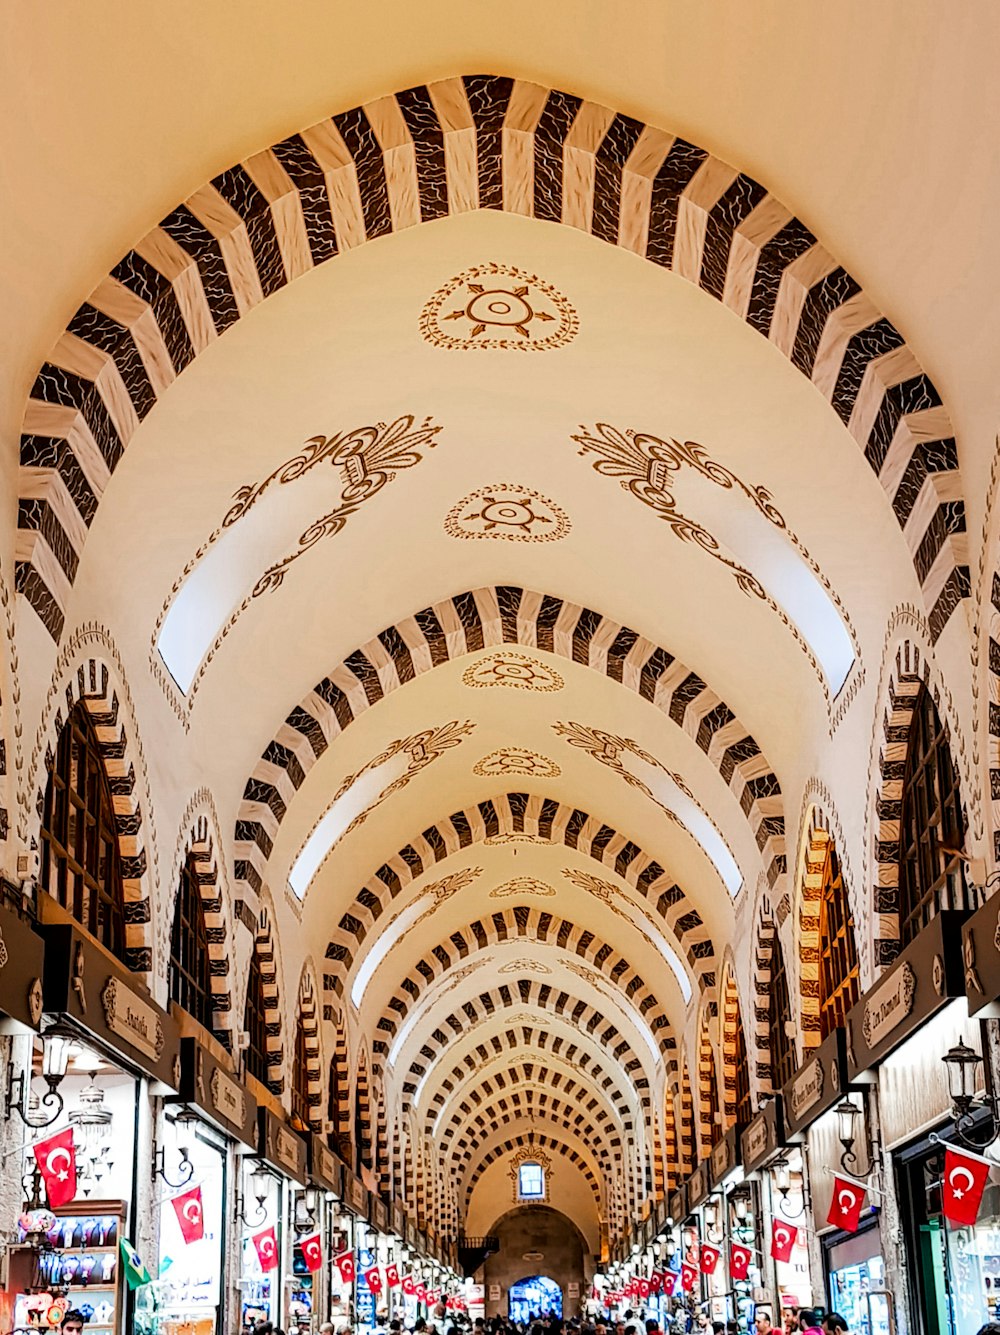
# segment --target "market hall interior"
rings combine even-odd
[[[346,5],[341,1],[10,4],[2,15],[0,254],[0,886],[0,1329],[51,1328],[79,1309],[93,1335],[238,1335],[265,1321],[311,1335],[328,1319],[367,1333],[388,1319],[523,1317],[544,1306],[584,1320],[635,1311],[679,1332],[706,1316],[752,1332],[756,1317],[812,1305],[842,1313],[853,1335],[972,1335],[1000,1310],[1000,742],[1000,452],[997,9],[985,3],[646,0]]]

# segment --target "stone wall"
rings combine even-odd
[[[485,1287],[486,1317],[508,1314],[508,1289],[521,1280],[537,1275],[543,1275],[553,1280],[563,1291],[564,1312],[567,1316],[576,1315],[579,1303],[567,1295],[570,1283],[578,1284],[577,1294],[583,1296],[592,1273],[592,1258],[586,1251],[583,1237],[577,1227],[564,1215],[552,1208],[538,1205],[521,1207],[508,1212],[491,1231],[500,1239],[500,1250],[485,1261],[483,1280]],[[500,1285],[500,1297],[490,1300],[491,1285]]]

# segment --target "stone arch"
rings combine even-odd
[[[721,1107],[716,1057],[711,1037],[711,1020],[716,1018],[716,1014],[703,1006],[698,1025],[698,1140],[702,1158],[707,1155],[721,1132]]]
[[[722,303],[773,344],[824,396],[856,442],[887,495],[909,546],[935,640],[969,590],[958,458],[949,418],[939,394],[899,332],[806,227],[758,183],[681,138],[567,93],[504,77],[477,74],[419,86],[335,115],[224,171],[170,213],[118,263],[78,310],[34,379],[23,422],[16,587],[58,641],[86,537],[108,482],[139,425],[175,379],[212,341],[268,296],[341,251],[425,221],[477,209],[496,209],[574,227],[673,271]]]
[[[180,835],[172,864],[172,894],[164,896],[164,910],[160,915],[159,958],[169,959],[170,940],[182,868],[187,859],[191,857],[201,894],[208,948],[213,1005],[213,1033],[229,1052],[233,1052],[233,994],[235,978],[232,963],[234,948],[229,926],[234,920],[224,861],[219,855],[220,844],[218,815],[211,792],[206,788],[201,788],[193,794],[180,821]]]
[[[740,1061],[749,1060],[735,968],[731,952],[727,952],[727,957],[723,969],[720,1002],[719,1052],[721,1060],[722,1078],[720,1083],[721,1105],[724,1131],[728,1131],[737,1122],[738,1086],[738,1068]]]
[[[762,891],[758,898],[753,921],[753,938],[754,1045],[756,1053],[756,1075],[759,1092],[763,1095],[776,1094],[772,1074],[771,1051],[769,1022],[772,957],[778,929],[768,895]]]
[[[388,1194],[390,1179],[387,1126],[384,1089],[381,1080],[376,1080],[376,1090],[374,1120],[373,1170],[378,1186],[378,1191],[383,1197]]]
[[[489,841],[498,842],[522,838],[563,844],[615,871],[647,900],[672,931],[703,992],[715,988],[715,952],[702,917],[658,861],[627,836],[588,813],[563,802],[525,793],[507,792],[469,807],[429,826],[378,869],[358,892],[348,912],[343,915],[327,948],[326,959],[338,962],[338,972],[324,976],[324,985],[340,995],[363,940],[405,887],[458,851]]]
[[[462,1128],[460,1136],[447,1147],[444,1157],[445,1164],[457,1161],[460,1174],[467,1169],[478,1144],[496,1131],[497,1126],[527,1115],[531,1100],[521,1102],[501,1098],[486,1104],[470,1118]],[[598,1130],[572,1106],[554,1098],[545,1108],[546,1123],[551,1122],[569,1134],[582,1139],[601,1166],[602,1173],[611,1179],[619,1169],[621,1160],[615,1157],[610,1146]]]
[[[452,931],[426,953],[419,966],[403,979],[397,992],[388,1001],[376,1025],[378,1032],[387,1036],[372,1042],[373,1054],[388,1054],[395,1036],[423,995],[451,969],[465,962],[474,963],[476,956],[498,943],[523,939],[536,943],[545,943],[577,955],[610,980],[625,995],[645,1022],[664,1055],[674,1050],[675,1044],[666,1011],[631,963],[596,937],[590,929],[547,912],[542,913],[523,906],[495,910],[491,915]]]
[[[593,1191],[599,1217],[604,1219],[604,1203],[603,1194],[596,1175],[576,1149],[553,1137],[543,1133],[535,1135],[530,1143],[526,1135],[519,1135],[491,1148],[476,1162],[476,1166],[461,1191],[462,1209],[464,1215],[479,1178],[492,1163],[529,1145],[560,1154],[580,1169]]]
[[[273,923],[273,909],[265,889],[266,902],[260,906],[254,930],[253,949],[258,959],[263,987],[264,1015],[268,1046],[267,1055],[267,1088],[279,1098],[285,1090],[285,1070],[281,991],[277,951]]]
[[[681,1060],[680,1111],[680,1130],[682,1177],[686,1178],[696,1168],[698,1159],[698,1142],[696,1133],[695,1110],[694,1098],[691,1085],[688,1060],[685,1054]]]
[[[299,981],[296,1023],[303,1028],[306,1063],[307,1100],[309,1111],[309,1128],[316,1133],[322,1130],[322,1108],[323,1104],[321,1039],[317,995],[314,971],[308,964],[303,967]]]
[[[115,821],[123,883],[125,915],[125,964],[154,987],[166,973],[154,968],[155,940],[152,908],[159,888],[155,831],[144,755],[135,719],[135,713],[120,658],[109,634],[101,626],[85,626],[69,640],[60,655],[50,684],[29,766],[28,791],[35,790],[34,818],[31,839],[37,873],[38,828],[43,817],[46,790],[60,734],[74,708],[81,703],[94,726],[114,802]],[[88,651],[91,645],[97,646],[97,654]]]
[[[896,646],[889,668],[886,694],[879,698],[874,740],[878,756],[878,768],[875,780],[874,808],[875,822],[874,847],[875,872],[872,915],[874,968],[880,971],[892,964],[900,949],[899,906],[899,845],[903,787],[909,736],[915,708],[922,686],[930,692],[950,741],[955,735],[951,725],[951,699],[945,700],[938,674],[933,671],[928,655],[915,638],[905,637]],[[961,791],[964,825],[969,831],[968,796],[970,791],[961,736],[951,754]],[[967,891],[967,901],[953,907],[974,907],[974,891]]]
[[[678,1089],[669,1083],[665,1091],[664,1108],[663,1174],[665,1192],[670,1193],[676,1190],[683,1175],[680,1159],[680,1149],[677,1130],[678,1121],[677,1112]]]
[[[514,645],[539,649],[599,672],[642,697],[689,735],[718,771],[735,798],[740,819],[747,820],[772,886],[785,871],[785,824],[780,784],[761,748],[725,702],[666,649],[602,614],[554,596],[511,586],[490,586],[458,594],[417,612],[385,630],[345,658],[293,710],[263,752],[245,786],[236,827],[237,877],[252,888],[265,879],[267,860],[284,816],[313,766],[345,729],[370,707],[423,674],[456,659],[493,646]],[[536,662],[548,690],[553,672]]]
[[[17,879],[15,846],[17,789],[23,768],[23,726],[21,717],[19,659],[14,616],[15,601],[5,571],[0,567],[0,605],[5,635],[4,640],[5,648],[0,660],[0,870],[7,872],[10,880]]]
[[[359,1174],[363,1175],[366,1169],[371,1174],[374,1148],[372,1117],[372,1094],[367,1051],[362,1043],[358,1053],[354,1087],[354,1111],[352,1140],[355,1152],[355,1165]]]
[[[342,1158],[349,1162],[353,1161],[351,1148],[353,1131],[350,1114],[350,1078],[347,1039],[342,1017],[338,1017],[334,1024],[334,1036],[333,1053],[330,1060],[330,1074],[328,1096],[328,1114],[334,1142]]]

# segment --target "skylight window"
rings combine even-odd
[[[545,1198],[545,1173],[541,1164],[534,1162],[525,1162],[518,1166],[518,1197],[523,1200],[540,1200]]]

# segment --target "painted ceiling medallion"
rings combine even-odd
[[[506,482],[485,487],[473,492],[454,505],[445,518],[444,527],[449,536],[459,539],[495,539],[514,542],[548,542],[560,540],[570,532],[571,520],[559,506],[533,489]]]
[[[547,965],[538,961],[526,958],[519,958],[511,961],[501,967],[496,971],[500,974],[507,975],[523,972],[536,973],[542,975],[550,975],[552,971]]]
[[[508,775],[525,775],[533,777],[550,778],[558,777],[561,772],[559,765],[545,756],[525,748],[515,747],[504,747],[490,753],[475,764],[473,773],[481,777],[492,777]]]
[[[524,876],[510,879],[490,891],[489,897],[493,899],[501,899],[524,895],[540,897],[556,897],[557,891],[550,885],[534,877]]]
[[[483,841],[486,846],[499,846],[522,843],[550,845],[554,841],[527,833],[517,832],[504,832],[488,836]]]
[[[513,650],[500,650],[479,660],[464,672],[462,679],[464,685],[474,688],[501,687],[542,692],[554,692],[564,688],[564,680],[559,673],[538,660]]]
[[[571,304],[555,287],[536,276],[511,266],[490,262],[463,271],[438,290],[422,309],[419,323],[422,337],[433,346],[450,350],[486,349],[491,350],[552,350],[566,345],[573,339],[579,327],[579,317]]]

